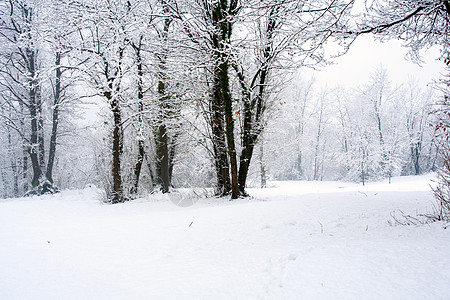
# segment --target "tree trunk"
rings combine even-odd
[[[172,138],[170,145],[169,156],[169,163],[168,161],[169,167],[169,181],[171,185],[172,183],[172,177],[173,173],[174,161],[176,153],[176,148],[177,150],[176,143],[177,143],[178,133],[175,133]]]
[[[32,184],[32,188],[37,188],[40,183],[40,179],[42,172],[41,168],[41,164],[39,160],[40,156],[39,152],[40,148],[38,144],[39,129],[38,128],[38,113],[36,99],[36,84],[32,79],[29,83],[29,96],[30,100],[29,109],[31,120],[31,127],[30,144],[28,149],[30,156],[32,165],[33,173]]]
[[[22,191],[24,195],[28,190],[29,188],[28,173],[28,156],[29,154],[26,145],[23,145],[22,167]]]
[[[267,184],[266,167],[265,168],[264,155],[264,144],[261,140],[260,149],[260,168],[261,184],[261,188],[266,188]]]
[[[53,184],[53,179],[52,174],[56,152],[56,144],[58,124],[60,99],[61,97],[61,79],[62,75],[61,68],[61,53],[56,51],[55,67],[56,65],[55,84],[53,107],[52,128],[49,151],[47,167],[46,178],[50,184]]]
[[[279,6],[275,6],[270,12],[268,18],[267,26],[264,33],[265,44],[263,50],[261,65],[253,81],[259,78],[255,87],[251,82],[249,89],[257,88],[256,99],[250,99],[250,92],[248,91],[244,91],[244,117],[242,146],[242,150],[240,158],[239,176],[238,180],[239,192],[244,195],[249,168],[253,154],[254,148],[258,138],[263,129],[262,116],[265,109],[266,94],[265,96],[266,81],[269,74],[269,65],[273,54],[272,51],[272,38],[276,23],[276,14]],[[237,75],[243,83],[243,74]],[[241,82],[241,86],[245,89],[244,84]]]
[[[221,87],[222,96],[224,100],[224,106],[226,125],[226,132],[225,130],[227,141],[228,154],[230,161],[231,185],[231,199],[237,199],[239,195],[238,183],[237,176],[238,171],[237,166],[237,162],[235,145],[234,126],[234,118],[232,108],[232,99],[231,94],[229,88],[229,83],[228,64],[224,61],[219,67],[217,76],[218,74],[219,83]]]
[[[167,53],[168,49],[164,46],[161,54],[157,55],[159,62],[159,69],[158,74],[159,80],[157,89],[158,93],[159,117],[159,122],[156,132],[156,136],[155,140],[156,144],[156,162],[157,182],[160,186],[162,193],[168,193],[170,188],[169,155],[170,157],[169,148],[169,137],[166,122],[169,117],[170,111],[169,113],[170,107],[169,98],[167,94],[167,82],[168,78],[167,73]],[[163,43],[167,42],[167,38],[171,22],[171,18],[166,18],[164,21],[164,25],[161,36]]]
[[[211,124],[212,132],[212,141],[215,160],[217,183],[217,188],[216,195],[223,196],[228,194],[231,190],[229,170],[229,165],[227,153],[226,148],[226,141],[225,136],[223,114],[222,115],[223,108],[223,104],[221,100],[220,96],[216,95],[217,91],[216,85],[214,85],[212,104],[211,110],[212,110]]]
[[[246,99],[248,100],[244,100],[244,106],[243,117],[244,115],[242,134],[242,143],[243,147],[241,151],[240,159],[239,172],[238,182],[239,186],[239,190],[242,195],[245,195],[245,191],[246,183],[247,178],[250,164],[253,153],[254,145],[254,133],[252,133],[253,126],[252,121],[252,112],[251,108],[250,99]]]
[[[41,172],[44,172],[45,168],[45,152],[44,131],[44,122],[42,114],[42,101],[41,97],[40,90],[38,87],[36,90],[36,104],[38,123],[37,121],[38,129],[38,139],[39,155],[38,155]],[[38,84],[37,80],[34,84]],[[43,181],[46,178],[42,178]],[[40,182],[41,185],[44,182]]]
[[[161,187],[161,191],[164,193],[168,193],[170,184],[169,181],[169,161],[168,140],[166,127],[165,125],[161,125],[158,127],[157,138],[158,141],[156,146],[157,160],[157,168],[158,180]]]
[[[248,173],[256,142],[263,129],[263,125],[261,124],[262,114],[265,108],[265,90],[266,78],[268,74],[268,70],[264,68],[260,72],[258,93],[256,98],[253,103],[244,103],[244,109],[243,142],[243,146],[240,158],[239,179],[239,189],[240,193],[246,195],[245,190]],[[251,119],[254,114],[254,120]]]
[[[104,64],[105,74],[107,81],[107,89],[104,93],[104,95],[110,105],[110,108],[113,115],[113,124],[112,147],[112,164],[111,168],[113,183],[111,194],[109,199],[113,204],[123,202],[125,201],[121,172],[121,162],[123,151],[123,134],[122,113],[118,96],[120,92],[120,84],[114,85],[114,84],[118,76],[121,76],[121,61],[123,57],[123,49],[119,49],[119,64],[111,75],[109,68],[110,66],[104,57]]]
[[[316,137],[316,141],[314,155],[314,167],[313,180],[317,181],[320,177],[319,172],[320,167],[319,156],[319,151],[321,138],[322,132],[322,126],[323,106],[323,99],[321,99],[321,103],[320,107],[319,118],[318,123],[319,121],[318,128]]]
[[[121,166],[123,150],[123,144],[124,134],[122,120],[122,113],[120,105],[120,100],[119,96],[121,91],[121,87],[120,83],[122,79],[122,61],[124,53],[124,48],[119,48],[117,55],[118,57],[117,65],[112,69],[109,61],[104,56],[102,57],[104,65],[104,74],[107,81],[107,84],[103,93],[105,97],[110,105],[110,109],[113,115],[112,150],[112,163],[111,168],[113,183],[110,199],[109,199],[112,204],[120,203],[126,200],[124,193],[121,172]]]
[[[42,168],[44,163],[43,150],[43,137],[42,133],[43,127],[43,121],[41,113],[42,108],[41,105],[39,89],[39,83],[37,77],[36,63],[37,55],[36,50],[33,49],[31,29],[32,27],[33,12],[31,8],[26,7],[22,7],[22,11],[27,28],[24,35],[31,44],[31,46],[26,47],[23,53],[24,53],[25,66],[28,73],[28,95],[29,101],[28,105],[31,121],[31,125],[30,144],[28,150],[31,159],[33,171],[32,189],[38,189],[42,173]]]
[[[112,148],[112,156],[113,154],[112,166],[113,186],[111,203],[116,203],[123,202],[124,198],[122,185],[121,168],[121,158],[123,147],[123,133],[121,117],[121,112],[118,101],[117,99],[110,99],[110,103],[114,121]]]
[[[231,17],[236,13],[237,1],[233,0],[229,1],[224,0],[211,4],[205,3],[206,14],[211,20],[215,30],[210,33],[212,51],[212,55],[214,63],[213,70],[213,93],[211,101],[212,115],[211,122],[213,141],[218,187],[218,191],[223,195],[228,194],[231,190],[231,198],[236,199],[239,195],[237,175],[237,163],[234,132],[234,118],[232,108],[232,99],[229,84],[228,64],[230,48],[229,46],[232,30],[232,22]]]
[[[24,194],[29,190],[28,169],[28,165],[29,147],[28,143],[24,137],[22,137],[22,194]],[[25,122],[24,118],[25,114],[23,102],[19,102],[20,114],[20,127],[22,132],[25,132]]]
[[[7,179],[6,172],[1,172],[2,181],[3,185],[3,194],[2,198],[5,199],[9,197],[8,192],[9,187],[8,187],[9,185]]]
[[[145,153],[144,146],[144,141],[140,140],[138,140],[138,153],[136,163],[134,169],[134,176],[133,185],[130,192],[132,194],[137,194],[138,190],[140,175],[144,158]]]
[[[130,191],[130,194],[135,194],[138,192],[138,188],[140,176],[145,154],[143,130],[143,115],[144,111],[143,94],[143,64],[141,54],[142,41],[143,37],[141,34],[138,46],[133,44],[135,51],[136,56],[137,72],[137,88],[138,110],[138,127],[139,125],[137,136],[138,134],[138,152],[136,161],[134,171],[133,185]]]
[[[13,145],[11,135],[11,130],[8,126],[7,128],[8,148],[8,154],[10,162],[11,169],[13,176],[13,197],[19,197],[19,175],[17,161],[16,156],[13,149]],[[7,192],[6,185],[5,187],[5,193]]]

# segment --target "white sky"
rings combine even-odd
[[[335,59],[335,64],[324,67],[319,71],[306,70],[302,70],[302,75],[313,75],[318,81],[320,85],[327,85],[332,87],[338,85],[349,87],[355,87],[368,82],[371,76],[377,68],[381,66],[387,70],[389,78],[393,84],[399,84],[406,83],[409,77],[414,77],[423,88],[429,83],[440,78],[444,72],[444,63],[437,60],[439,57],[439,49],[434,48],[421,52],[424,63],[420,66],[410,61],[406,60],[407,48],[403,47],[400,41],[393,40],[383,43],[374,40],[370,34],[359,38],[353,44],[348,53],[341,57]]]

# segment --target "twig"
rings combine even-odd
[[[322,235],[324,231],[323,229],[323,225],[320,221],[316,221],[320,224],[321,230]]]

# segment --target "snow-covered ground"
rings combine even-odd
[[[254,198],[230,202],[222,199],[201,199],[190,207],[175,206],[166,195],[153,196],[118,205],[101,204],[101,195],[94,189],[67,191],[54,195],[18,199],[0,200],[0,299],[409,299],[450,299],[450,229],[444,229],[442,223],[414,226],[390,226],[391,212],[413,214],[430,212],[434,201],[429,185],[434,175],[394,178],[392,184],[372,183],[365,186],[339,182],[273,182],[270,189],[253,189],[249,191]],[[183,197],[181,192],[171,197]]]

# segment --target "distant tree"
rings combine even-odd
[[[371,1],[367,11],[360,19],[357,26],[352,30],[346,32],[351,35],[359,35],[368,33],[372,33],[379,38],[384,39],[400,39],[405,42],[405,46],[409,48],[409,56],[415,61],[420,61],[420,52],[424,49],[437,45],[441,48],[441,59],[448,67],[450,64],[450,44],[449,40],[450,32],[450,2],[446,0],[426,1],[415,0],[402,2],[392,1],[385,2],[379,1]],[[440,187],[436,194],[437,198],[450,201],[450,186],[445,179],[446,174],[449,170],[450,163],[448,163],[449,153],[448,147],[442,147],[442,144],[448,142],[446,135],[442,133],[448,130],[448,123],[445,119],[450,117],[446,112],[446,108],[448,104],[449,90],[449,86],[448,74],[442,81],[443,98],[439,103],[436,110],[437,120],[433,125],[438,131],[436,143],[440,145],[439,152],[444,161],[444,168],[440,171],[439,178]],[[443,209],[448,211],[448,207],[444,207]]]
[[[380,177],[386,177],[391,178],[395,170],[399,169],[402,163],[398,156],[401,153],[402,145],[399,144],[402,137],[398,130],[402,124],[399,122],[401,115],[393,118],[389,118],[400,108],[395,105],[400,103],[402,96],[400,88],[393,87],[388,77],[387,70],[379,67],[371,78],[370,83],[363,88],[360,92],[360,96],[362,100],[366,101],[369,107],[369,117],[372,122],[375,135],[377,142],[377,147],[373,148],[378,158],[378,170]]]
[[[293,165],[294,170],[294,178],[299,180],[301,179],[305,179],[305,162],[306,164],[305,134],[307,123],[311,122],[311,112],[308,108],[313,100],[313,86],[316,80],[312,78],[304,83],[296,81],[295,83],[298,88],[293,96],[294,105],[292,113],[296,115],[296,121],[293,138],[296,143],[296,159]]]
[[[430,126],[430,122],[434,122],[432,113],[432,107],[436,92],[432,88],[428,88],[426,91],[422,91],[417,85],[416,80],[410,80],[407,84],[404,104],[401,110],[405,111],[406,117],[405,119],[409,146],[409,158],[405,162],[402,173],[406,175],[412,174],[419,175],[425,172],[435,169],[436,152],[436,148],[433,142],[434,138],[434,128]]]
[[[283,180],[328,180],[341,179],[365,183],[371,181],[394,176],[415,174],[416,163],[423,172],[431,170],[436,159],[436,148],[433,144],[433,128],[425,122],[433,117],[429,113],[434,98],[430,89],[424,92],[415,84],[393,86],[385,69],[378,69],[366,84],[349,89],[338,87],[319,90],[308,80],[295,79],[295,86],[282,94],[287,103],[279,102],[280,115],[277,119],[270,121],[267,129],[265,147],[267,169],[275,178]],[[300,177],[297,168],[301,154],[302,177]]]
[[[448,78],[444,91],[445,95],[436,105],[434,113],[436,120],[434,123],[436,132],[436,145],[443,161],[443,166],[439,169],[438,176],[438,184],[434,189],[435,196],[438,201],[438,204],[434,213],[431,217],[437,220],[441,220],[450,221],[450,83],[450,78]]]

